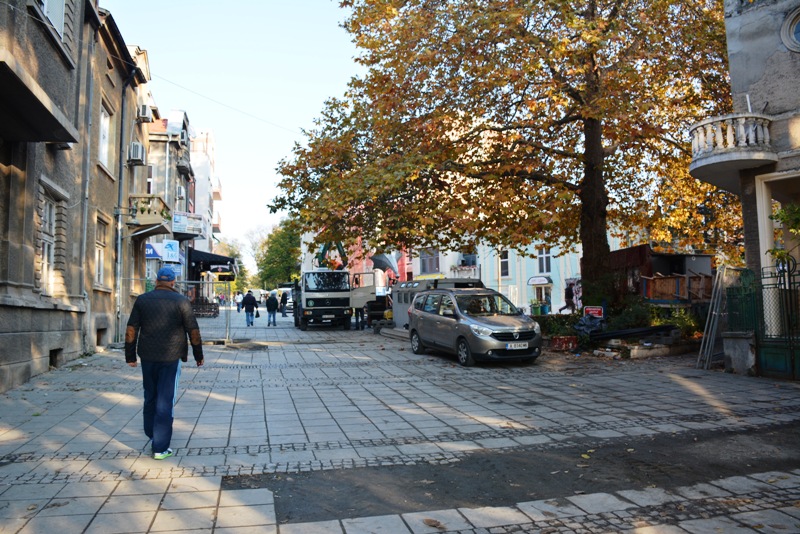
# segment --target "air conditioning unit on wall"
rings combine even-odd
[[[153,122],[152,110],[149,105],[144,104],[137,106],[137,120],[140,122],[146,122],[148,123]]]
[[[128,163],[135,165],[144,165],[146,161],[144,145],[138,142],[131,142],[128,151]]]

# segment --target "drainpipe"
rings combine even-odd
[[[115,305],[116,309],[115,318],[115,343],[123,342],[121,332],[121,302],[122,282],[121,278],[122,266],[122,225],[124,193],[125,151],[125,139],[124,132],[126,119],[125,115],[126,91],[133,81],[138,69],[135,65],[130,74],[123,84],[121,95],[119,155],[118,180],[118,191],[117,208],[115,212],[116,225],[115,262]]]
[[[86,83],[86,102],[84,108],[84,123],[87,134],[83,148],[83,160],[80,173],[83,177],[82,192],[82,221],[80,251],[80,263],[79,270],[80,274],[79,293],[86,303],[84,327],[82,331],[84,351],[92,346],[88,343],[89,327],[91,323],[92,302],[86,289],[86,262],[88,246],[87,242],[88,236],[91,172],[92,145],[91,144],[93,124],[92,119],[93,114],[94,64],[94,50],[98,30],[94,30],[94,34],[88,41]]]

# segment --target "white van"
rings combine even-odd
[[[257,302],[261,303],[265,302],[267,297],[268,297],[268,291],[260,289],[248,289],[249,292],[250,290],[257,301]],[[248,293],[247,292],[246,290],[244,294]]]

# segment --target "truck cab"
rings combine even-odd
[[[349,272],[345,270],[315,269],[301,274],[301,278],[293,291],[293,299],[294,303],[293,312],[295,326],[305,331],[309,324],[330,324],[342,326],[343,330],[349,330],[352,316],[352,307],[350,295],[351,288]]]

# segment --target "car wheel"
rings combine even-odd
[[[412,331],[410,339],[412,351],[415,354],[420,354],[424,353],[425,349],[423,344],[417,332],[416,331]]]
[[[457,346],[457,353],[458,363],[465,367],[469,367],[474,365],[475,361],[472,354],[467,341],[463,338],[459,338]]]
[[[300,322],[299,327],[301,331],[306,331],[308,327],[308,321],[305,319],[300,319]]]

